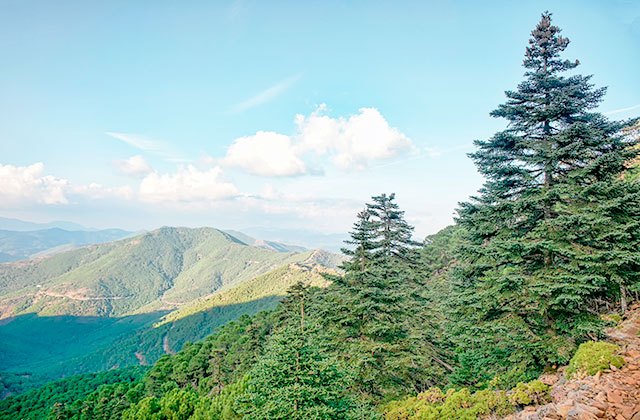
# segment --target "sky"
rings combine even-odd
[[[515,88],[525,72],[521,65],[529,34],[546,9],[571,43],[564,56],[581,60],[580,73],[592,75],[595,86],[608,86],[608,93],[599,110],[614,119],[640,116],[640,0],[512,1],[182,1],[0,0],[0,216],[35,221],[68,220],[97,228],[152,229],[163,225],[232,228],[303,229],[328,233],[346,232],[370,196],[393,192],[418,236],[431,234],[452,223],[458,203],[470,198],[484,182],[467,156],[475,139],[485,139],[505,127],[505,122],[488,116],[504,99],[504,91]]]

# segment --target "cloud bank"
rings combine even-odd
[[[66,193],[70,183],[66,180],[50,175],[44,175],[44,164],[40,162],[27,166],[0,165],[0,206],[5,207],[37,203],[42,204],[66,204],[68,201]]]
[[[166,202],[171,203],[204,201],[208,202],[235,197],[240,193],[235,185],[222,179],[222,168],[216,167],[205,170],[201,170],[192,165],[179,168],[175,173],[160,174],[155,172],[148,175],[142,180],[139,189],[139,197],[143,202],[158,203]]]
[[[363,170],[374,163],[408,153],[415,149],[411,140],[396,128],[392,127],[376,108],[361,108],[358,113],[347,118],[342,117],[334,118],[326,115],[326,106],[322,105],[308,116],[300,115],[295,116],[295,133],[291,136],[273,132],[260,131],[253,135],[236,139],[229,147],[226,155],[222,160],[223,166],[237,168],[254,175],[269,177],[278,177],[310,174],[313,166],[308,163],[326,160],[334,166],[344,171]]]

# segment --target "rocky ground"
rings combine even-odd
[[[522,411],[508,417],[504,420],[552,420],[563,419],[578,420],[595,419],[640,420],[640,305],[630,310],[622,323],[617,327],[608,331],[608,339],[621,347],[621,354],[625,360],[625,365],[619,369],[613,367],[595,375],[578,378],[566,379],[562,368],[557,373],[544,375],[541,380],[551,386],[551,402],[545,405],[527,407]]]

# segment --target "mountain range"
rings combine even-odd
[[[68,221],[53,221],[44,223],[27,221],[13,218],[0,217],[0,230],[23,231],[32,231],[50,229],[56,228],[71,231],[94,231],[99,229],[88,228],[80,224]]]
[[[118,229],[97,230],[93,231],[79,230],[72,231],[55,227],[46,229],[27,231],[0,230],[0,263],[41,257],[74,249],[85,245],[108,242],[124,238],[134,233]]]
[[[97,371],[122,366],[154,363],[161,355],[179,350],[184,344],[204,338],[219,326],[244,314],[251,314],[275,306],[290,286],[300,280],[321,287],[328,283],[321,274],[335,271],[342,258],[334,254],[318,250],[311,251],[274,242],[258,240],[240,233],[209,228],[164,228],[111,242],[90,245],[45,257],[0,264],[0,372],[5,372],[4,377],[19,375],[28,386],[75,373]]]

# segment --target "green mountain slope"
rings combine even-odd
[[[343,259],[339,256],[322,251],[315,251],[310,254],[304,254],[304,258],[242,283],[233,289],[223,290],[210,296],[196,300],[164,316],[158,325],[163,325],[169,323],[174,323],[195,314],[202,315],[216,308],[232,304],[240,304],[254,301],[271,296],[283,296],[290,287],[301,281],[313,286],[326,287],[329,283],[321,274],[334,271],[338,262]]]
[[[94,245],[35,261],[24,261],[0,265],[0,373],[26,383],[22,388],[65,376],[126,366],[153,364],[162,354],[177,352],[185,343],[201,340],[222,325],[239,317],[274,307],[292,284],[301,281],[318,286],[328,284],[320,273],[333,271],[342,260],[339,256],[322,251],[308,251],[303,253],[283,252],[247,245],[228,234],[214,229],[163,228],[140,236],[106,244]]]
[[[299,259],[296,253],[280,252],[247,245],[228,234],[212,228],[191,229],[181,228],[164,228],[135,237],[110,243],[91,246],[58,255],[42,260],[26,261],[0,265],[0,318],[31,312],[47,315],[113,316],[174,309],[197,298],[208,295],[224,287],[229,287]]]

